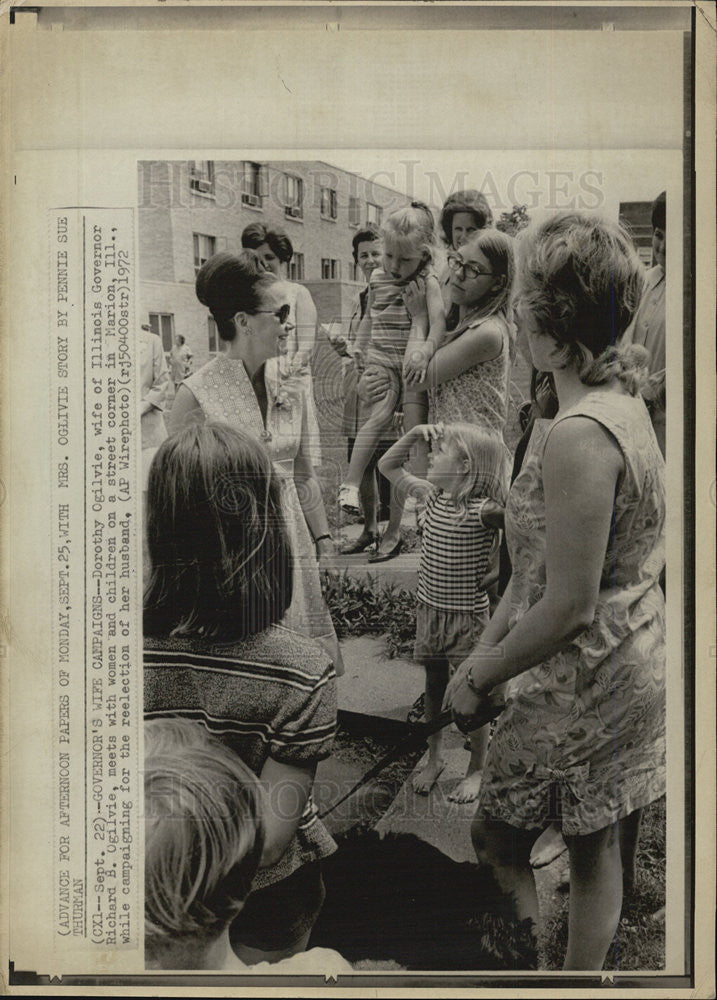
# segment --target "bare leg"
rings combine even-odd
[[[535,881],[529,861],[530,852],[537,835],[536,830],[521,830],[504,823],[479,815],[474,819],[471,831],[474,849],[479,862],[489,864],[501,889],[513,897],[518,920],[530,919],[537,930],[539,912]]]
[[[395,411],[398,399],[398,395],[395,390],[389,389],[383,399],[372,405],[370,413],[367,419],[358,431],[344,485],[358,489],[378,443],[385,435]]]
[[[411,390],[405,390],[403,406],[404,410],[404,427],[406,432],[418,425],[426,422],[428,418],[428,394],[424,392],[418,392]],[[414,447],[411,462],[411,467],[415,475],[425,479],[428,465],[428,446],[426,442],[420,441]]]
[[[602,970],[607,951],[615,936],[622,904],[622,871],[617,823],[596,832],[583,836],[566,837],[570,854],[570,898],[567,952],[563,968],[567,970]]]
[[[463,802],[474,801],[478,796],[480,789],[482,774],[482,769],[487,747],[489,729],[487,725],[467,735],[471,746],[470,758],[466,775],[447,796],[450,801]]]
[[[394,548],[398,542],[401,536],[401,526],[403,514],[403,502],[397,497],[395,489],[391,486],[390,515],[379,546],[379,552],[387,552]]]
[[[412,787],[417,794],[427,795],[435,783],[445,766],[445,760],[442,754],[442,732],[440,731],[428,738],[428,759],[425,766],[414,777],[412,781]],[[426,669],[425,722],[431,722],[436,718],[441,710],[449,675],[448,664],[445,660],[443,666],[437,665]]]
[[[634,811],[626,817],[619,821],[619,838],[623,877],[623,894],[631,894],[634,888],[637,850],[642,816],[642,808]]]
[[[369,535],[376,535],[378,528],[378,502],[374,470],[368,466],[362,477],[359,487],[359,496],[364,516],[364,534]]]

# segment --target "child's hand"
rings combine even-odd
[[[349,356],[349,346],[347,341],[339,324],[331,324],[329,325],[322,325],[322,329],[326,336],[332,348],[341,356]]]
[[[355,367],[358,373],[362,374],[366,366],[366,356],[364,350],[356,347],[349,348],[350,357],[351,356]]]
[[[428,365],[432,356],[430,352],[423,347],[413,347],[409,355],[404,359],[403,372],[403,376],[405,383],[409,386],[422,383],[425,379]]]
[[[415,426],[408,432],[416,437],[421,437],[429,444],[440,439],[444,433],[444,423],[436,424],[420,424]]]
[[[421,275],[410,282],[405,289],[403,293],[403,298],[406,308],[412,319],[427,315],[426,292],[426,287],[425,280]]]

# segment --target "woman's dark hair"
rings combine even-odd
[[[226,341],[232,341],[236,335],[234,316],[239,312],[254,314],[261,307],[264,292],[268,286],[278,280],[275,275],[265,270],[258,256],[251,250],[243,250],[237,255],[226,252],[217,253],[204,263],[197,274],[195,285],[196,295],[200,302],[208,307],[216,323],[220,338]]]
[[[465,191],[457,192],[449,196],[443,206],[439,220],[447,246],[452,246],[452,229],[453,217],[459,213],[469,213],[473,215],[478,229],[482,229],[492,225],[493,219],[492,212],[484,195],[476,190],[470,189]]]
[[[255,250],[266,243],[281,263],[289,263],[293,255],[293,246],[288,236],[283,230],[275,229],[268,229],[261,223],[252,223],[243,230],[241,237],[242,248]]]
[[[352,238],[352,250],[354,262],[357,262],[359,245],[363,242],[373,242],[381,240],[381,234],[379,228],[372,223],[367,223],[365,227],[357,231]]]
[[[664,231],[666,227],[666,192],[661,192],[652,204],[651,213],[651,224],[653,229],[660,229]]]
[[[292,557],[281,508],[281,488],[266,450],[254,437],[222,423],[191,426],[165,440],[158,450],[150,468],[147,503],[147,540],[152,569],[144,600],[144,632],[149,635],[196,635],[233,639],[257,633],[282,619],[292,598]]]

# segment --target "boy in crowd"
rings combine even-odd
[[[352,968],[335,950],[316,948],[281,961],[246,966],[234,955],[229,942],[229,926],[244,906],[261,858],[264,841],[263,815],[268,803],[257,778],[233,751],[209,734],[199,723],[178,718],[145,721],[145,955],[147,969],[216,970],[265,974],[351,974]]]

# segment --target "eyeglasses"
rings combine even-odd
[[[449,254],[447,259],[450,269],[456,273],[463,271],[466,277],[473,279],[483,276],[492,276],[494,272],[480,270],[473,264],[464,262],[460,256]]]
[[[291,307],[290,305],[285,303],[276,310],[257,309],[256,313],[272,314],[277,318],[280,324],[284,324],[288,319],[290,313]]]

